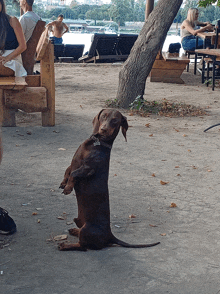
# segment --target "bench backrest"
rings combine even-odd
[[[22,59],[23,65],[26,70],[28,75],[32,75],[33,73],[34,66],[35,62],[36,48],[41,35],[45,28],[46,22],[39,20],[36,25],[31,37],[28,41],[27,44],[27,49],[20,55],[22,55]]]

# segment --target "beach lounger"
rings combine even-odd
[[[64,44],[54,44],[54,56],[57,61],[59,58],[59,57],[63,57],[64,55]]]
[[[85,45],[73,45],[68,44],[64,45],[64,52],[63,56],[66,57],[73,57],[74,60],[77,60],[82,56],[84,48]]]
[[[127,34],[114,35],[110,34],[94,34],[94,35],[90,49],[88,53],[80,58],[79,61],[86,62],[93,62],[101,61],[103,62],[122,61],[126,60],[130,53],[131,49],[133,46],[138,36],[139,35]]]
[[[89,52],[85,55],[80,58],[79,57],[79,61],[88,62],[95,62],[99,60],[100,61],[101,60],[102,62],[107,61],[118,60],[119,58],[116,48],[118,41],[118,35],[114,34],[101,34],[95,33],[93,37],[91,46]]]
[[[136,34],[120,34],[117,46],[117,53],[121,56],[121,60],[125,60],[127,59],[134,44],[138,37],[138,35]]]

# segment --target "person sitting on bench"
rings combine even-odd
[[[12,72],[12,75],[19,76],[26,76],[27,73],[22,64],[21,53],[26,50],[26,43],[22,29],[21,25],[16,17],[12,17],[6,14],[6,8],[4,0],[0,0],[0,72],[2,68],[3,73],[5,67],[10,68],[9,72]],[[14,73],[11,71],[13,69]]]
[[[38,20],[42,20],[41,19],[32,9],[32,5],[33,7],[34,0],[20,0],[20,6],[24,13],[19,19],[20,22],[23,30],[26,42],[28,42],[28,41],[32,35],[33,32]]]
[[[208,31],[213,31],[213,26],[208,22],[202,22],[198,21],[198,19],[199,13],[197,8],[190,8],[188,11],[187,18],[188,19],[184,20],[181,26],[181,40],[182,46],[184,50],[190,50],[194,51],[196,49],[203,48],[204,40],[200,38],[198,38],[198,44],[196,48],[196,37],[197,33]],[[203,28],[197,28],[197,26],[201,26]]]

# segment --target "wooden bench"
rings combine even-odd
[[[150,75],[150,81],[153,82],[175,83],[179,84],[183,84],[184,82],[181,78],[181,76],[183,72],[186,68],[190,61],[190,59],[186,56],[181,56],[181,57],[169,54],[170,53],[162,53],[162,55],[158,55],[153,65]]]
[[[209,77],[209,70],[210,72],[209,64],[212,63],[212,89],[214,92],[215,84],[215,79],[219,78],[219,73],[217,78],[216,76],[216,66],[220,67],[220,49],[211,49],[208,48],[204,49],[196,49],[195,51],[200,54],[203,55],[202,64],[202,83],[204,83],[206,78],[207,82],[211,77]],[[207,63],[207,69],[205,67],[205,63]],[[207,74],[205,77],[205,75],[206,70],[207,70]],[[208,87],[208,82],[207,85]]]
[[[15,113],[17,109],[19,109],[29,113],[34,112],[41,112],[42,116],[42,126],[55,126],[55,88],[54,65],[54,50],[53,46],[49,40],[48,33],[46,30],[42,34],[38,43],[37,53],[37,58],[40,62],[40,75],[29,75],[25,77],[3,76],[0,69],[0,110],[2,125],[6,127],[12,126],[16,126]],[[28,71],[31,71],[30,66]]]

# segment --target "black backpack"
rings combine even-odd
[[[8,235],[12,234],[16,232],[16,225],[13,219],[9,216],[7,211],[0,207],[0,234]]]

